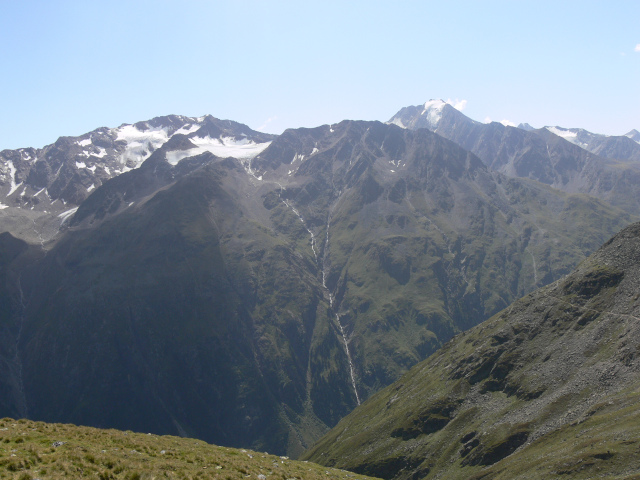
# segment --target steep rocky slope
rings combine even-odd
[[[320,463],[396,479],[443,478],[551,478],[562,475],[568,478],[626,477],[640,469],[638,455],[640,424],[639,393],[640,383],[640,223],[623,229],[568,276],[527,296],[484,323],[454,338],[443,348],[346,417],[304,457]]]

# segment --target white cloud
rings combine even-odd
[[[513,122],[509,120],[504,119],[499,122],[505,126],[517,127],[515,126],[517,125]]]
[[[455,100],[447,99],[446,103],[449,104],[455,108],[460,111],[464,110],[465,107],[466,109],[467,101],[468,100],[462,99],[464,100],[460,100],[456,98]]]
[[[492,122],[491,118],[488,115],[486,118],[485,116],[484,123],[486,123],[487,124]]]
[[[268,125],[270,123],[274,121],[279,117],[275,116],[267,119],[264,123],[264,124],[259,127],[258,127],[254,130],[260,131],[264,130]]]
[[[640,44],[637,44],[635,47],[635,52],[640,52]]]

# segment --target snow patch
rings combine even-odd
[[[5,209],[10,207],[7,205],[5,205],[0,202],[0,210]]]
[[[102,158],[107,155],[106,149],[102,148],[103,147],[98,147],[99,151],[100,152],[96,154],[94,153],[92,154],[93,156],[98,158]]]
[[[560,127],[543,127],[550,132],[565,139],[566,140],[576,145],[586,149],[589,147],[588,142],[593,139],[594,135],[582,129],[568,129]],[[581,140],[586,140],[587,144],[579,140],[579,135]]]
[[[76,207],[61,213],[57,216],[61,219],[61,225],[65,223],[78,209],[78,207]]]
[[[16,185],[15,178],[17,171],[12,161],[8,161],[7,164],[8,169],[9,167],[10,183],[11,187],[9,193],[8,192],[7,197],[9,196],[17,190],[22,184],[22,181],[20,184]]]
[[[192,124],[194,125],[186,125],[182,127],[173,134],[180,134],[187,135],[191,133],[196,132],[200,127],[200,125],[196,124]]]
[[[82,168],[86,168],[86,164],[84,162],[80,162],[76,161],[76,166],[78,169]]]
[[[169,138],[167,128],[150,128],[146,130],[140,130],[136,127],[132,125],[125,125],[116,129],[117,134],[116,141],[125,141],[127,145],[124,152],[120,155],[120,162],[125,165],[132,161],[137,169],[151,154],[155,150],[164,144]]]
[[[166,156],[168,164],[175,165],[183,159],[189,157],[201,154],[205,152],[209,152],[221,158],[231,157],[243,160],[251,160],[269,146],[272,142],[256,143],[245,138],[238,140],[232,137],[212,138],[209,136],[206,137],[194,137],[189,139],[198,147],[187,150],[168,152]]]
[[[91,144],[92,142],[90,138],[88,139],[82,140],[77,142],[78,145],[82,147],[85,147]]]
[[[92,156],[98,158],[102,158],[107,155],[106,149],[99,147],[98,148],[98,153],[93,152],[86,150],[80,153],[79,156],[90,157]]]
[[[317,147],[314,147],[310,155],[313,155],[319,151]]]
[[[87,192],[90,192],[95,189],[95,184],[93,184],[87,188]]]
[[[391,121],[390,123],[400,127],[404,129],[408,128],[405,126],[400,118],[394,117]]]
[[[549,131],[554,134],[563,138],[575,144],[577,137],[577,133],[570,130],[559,127],[544,127]]]
[[[295,154],[291,162],[291,164],[292,164],[299,160],[302,162],[304,159],[305,155],[301,154]]]

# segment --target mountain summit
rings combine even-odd
[[[640,132],[634,129],[627,133],[625,136],[630,138],[635,141],[635,142],[640,143]]]
[[[421,106],[411,106],[403,108],[387,122],[397,125],[403,128],[415,129],[422,128],[426,128],[436,133],[442,122],[446,124],[465,122],[477,123],[462,114],[450,104],[442,100],[437,100],[431,99]]]

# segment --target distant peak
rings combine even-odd
[[[571,142],[576,144],[577,133],[577,129],[569,129],[557,126],[545,126],[544,128],[550,132]]]
[[[630,138],[638,143],[640,143],[640,132],[637,131],[639,130],[634,129],[624,135]]]
[[[536,128],[527,123],[520,123],[517,128],[519,128],[526,131],[532,131]]]

